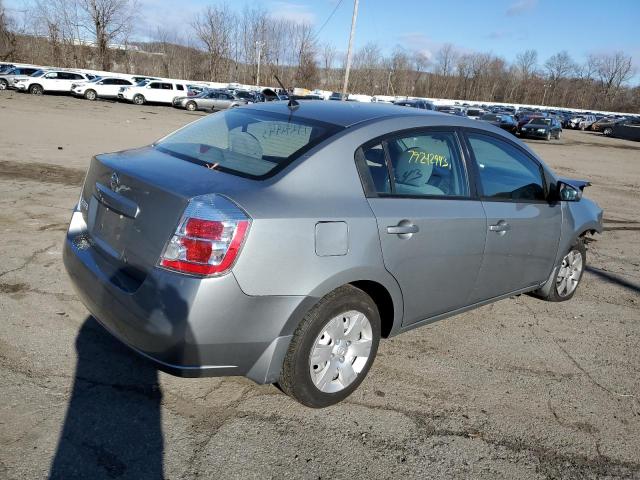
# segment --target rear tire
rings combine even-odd
[[[295,331],[285,358],[277,387],[303,405],[314,408],[324,408],[344,400],[362,383],[374,360],[380,340],[380,317],[376,305],[370,297],[360,289],[350,285],[345,285],[333,291],[323,298],[309,311]]]
[[[137,105],[142,105],[145,103],[145,99],[143,95],[139,94],[136,94],[133,98],[133,103]]]
[[[582,278],[586,264],[586,248],[583,239],[579,238],[562,259],[560,264],[555,267],[547,283],[540,289],[533,294],[547,301],[556,302],[560,302],[569,300],[573,297]]]
[[[37,84],[34,84],[29,87],[29,93],[30,93],[34,95],[42,95],[44,92],[43,88],[41,85]]]
[[[85,99],[92,101],[96,100],[97,99],[97,95],[96,91],[90,89],[86,91],[84,95]]]

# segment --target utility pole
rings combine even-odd
[[[346,100],[348,85],[349,76],[352,58],[352,50],[356,24],[358,8],[359,0],[354,0],[354,7],[351,26],[348,48],[346,65],[344,81],[342,95],[342,100]]]
[[[260,82],[260,74],[261,56],[262,48],[265,44],[264,42],[260,41],[256,41],[256,43],[255,44],[258,50],[257,57],[257,67],[256,82],[256,86],[259,86]]]

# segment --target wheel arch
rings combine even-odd
[[[291,316],[283,327],[281,335],[288,335],[293,333],[304,316],[324,297],[333,291],[345,285],[351,285],[363,291],[372,298],[377,307],[381,317],[381,337],[386,338],[392,336],[400,329],[403,317],[403,304],[402,293],[399,285],[393,276],[387,272],[374,274],[368,269],[366,273],[358,270],[351,272],[345,272],[324,282],[311,292]]]

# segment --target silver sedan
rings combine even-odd
[[[228,109],[247,104],[247,100],[235,96],[229,92],[213,90],[205,90],[197,95],[184,97],[178,97],[174,99],[173,106],[179,108],[183,108],[190,111],[202,110],[215,111]]]
[[[209,115],[145,148],[94,156],[64,243],[64,264],[87,310],[118,338],[155,362],[158,368],[179,376],[243,375],[259,383],[277,383],[280,389],[309,407],[326,407],[347,398],[362,382],[374,361],[380,340],[516,294],[529,293],[555,303],[574,297],[586,266],[586,236],[602,231],[602,209],[582,195],[587,181],[558,178],[534,152],[519,140],[495,126],[461,117],[390,105],[347,102],[296,101],[263,103]]]

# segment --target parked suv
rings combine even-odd
[[[590,130],[592,125],[597,121],[597,117],[593,115],[585,115],[575,128],[577,128],[581,130]]]
[[[44,75],[37,77],[29,77],[20,81],[15,84],[18,90],[26,91],[32,94],[39,95],[49,92],[63,92],[70,93],[72,84],[78,82],[91,80],[95,76],[78,72],[62,70],[49,70]]]
[[[28,77],[34,73],[39,71],[40,69],[36,67],[16,67],[9,70],[4,73],[0,73],[0,90],[3,90],[14,87],[14,83],[16,79]]]
[[[346,398],[363,380],[374,360],[380,340],[485,304],[529,291],[554,303],[572,298],[586,268],[585,234],[602,231],[602,209],[581,195],[588,182],[559,179],[532,150],[513,136],[489,124],[455,116],[373,103],[300,101],[298,106],[276,101],[232,109],[196,121],[148,147],[93,157],[63,245],[64,264],[84,305],[114,335],[170,373],[189,377],[243,375],[259,383],[273,383],[306,406],[325,407]]]
[[[126,87],[121,87],[117,95],[118,99],[123,99],[132,102],[137,105],[141,105],[148,102],[159,103],[172,104],[174,99],[179,96],[187,95],[188,91],[185,84],[177,82],[161,80],[162,81],[143,81],[134,86]]]
[[[89,100],[95,100],[98,98],[117,98],[119,91],[122,86],[131,86],[135,85],[132,81],[124,78],[114,77],[95,78],[93,81],[77,84],[72,89],[72,95],[79,96]]]

